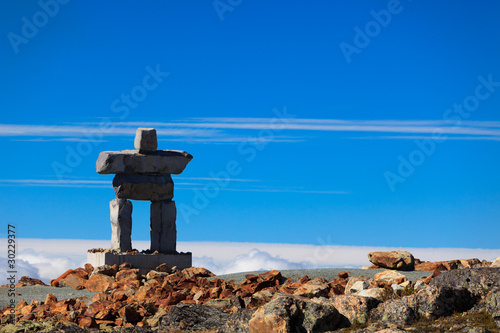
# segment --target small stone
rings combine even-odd
[[[345,294],[351,294],[352,292],[350,291],[354,284],[359,281],[366,281],[369,286],[370,283],[372,281],[368,278],[364,276],[352,276],[348,278],[348,281],[345,288]]]
[[[426,288],[426,284],[421,280],[417,280],[419,281],[416,281],[414,287],[413,287],[415,291],[417,291],[424,288],[425,286]]]
[[[135,149],[139,150],[140,153],[145,152],[155,152],[158,146],[157,139],[157,134],[155,128],[138,128],[136,132],[135,140],[134,141],[134,145]]]
[[[356,295],[366,297],[370,297],[378,299],[378,300],[382,299],[383,296],[385,292],[384,288],[372,288],[370,289],[362,290],[357,293],[356,294]]]
[[[350,288],[349,293],[356,293],[362,290],[364,290],[368,289],[369,285],[370,284],[366,281],[356,281]]]
[[[400,295],[405,288],[402,286],[398,284],[392,284],[391,287],[394,293]]]

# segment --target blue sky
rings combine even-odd
[[[195,156],[182,175],[174,176],[178,239],[184,241],[289,243],[323,245],[326,239],[332,245],[414,247],[448,247],[497,249],[500,230],[500,45],[500,5],[493,1],[472,2],[390,1],[282,1],[266,2],[244,1],[84,1],[45,0],[0,3],[0,92],[0,140],[3,146],[0,187],[0,208],[4,223],[15,224],[20,238],[110,239],[109,202],[113,198],[112,175],[97,175],[94,164],[100,151],[132,148],[136,127],[156,127],[160,149],[185,150]],[[133,240],[149,240],[149,203],[134,201]],[[217,181],[229,168],[230,181]]]

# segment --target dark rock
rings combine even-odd
[[[435,287],[426,287],[415,294],[408,297],[408,304],[415,304],[418,315],[431,319],[435,319],[442,316],[446,316],[450,315],[454,312],[460,312],[469,310],[475,304],[475,299],[469,290],[461,287],[453,287],[447,286],[439,287],[433,286]],[[403,297],[404,300],[407,297]]]
[[[468,289],[476,293],[479,293],[483,291],[493,290],[500,287],[500,268],[476,268],[472,269],[467,269],[455,270],[444,272],[430,281],[430,286],[460,286]]]
[[[251,333],[266,332],[322,332],[331,331],[338,328],[341,316],[335,307],[330,302],[323,298],[311,299],[294,295],[282,294],[275,294],[271,302],[258,309],[254,314],[249,322],[249,328]]]
[[[489,314],[491,314],[496,323],[496,324],[500,329],[500,290],[497,290],[497,291],[489,293],[485,300],[486,305],[486,309]]]
[[[170,174],[152,175],[128,174],[117,174],[113,180],[113,187],[117,198],[123,198],[135,200],[157,201],[166,200],[171,200],[173,196],[174,185]]]
[[[171,308],[168,314],[162,317],[158,329],[160,331],[166,331],[168,332],[176,330],[186,332],[206,331],[215,330],[225,325],[229,318],[230,314],[213,307],[195,304],[181,303]]]
[[[417,314],[414,307],[408,302],[409,298],[401,298],[403,299],[390,300],[380,304],[377,308],[372,315],[372,321],[381,321],[385,323],[391,323],[401,325],[406,325],[413,321],[417,318]]]
[[[226,323],[219,331],[221,333],[245,333],[249,332],[249,322],[256,310],[242,309],[235,312],[231,313]]]

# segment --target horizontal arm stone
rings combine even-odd
[[[153,153],[142,154],[135,150],[125,150],[121,151],[105,151],[100,153],[96,165],[96,171],[100,174],[178,174],[182,173],[188,163],[192,160],[193,156],[188,153],[183,151],[167,150],[159,150]]]

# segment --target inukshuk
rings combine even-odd
[[[113,186],[116,197],[110,203],[110,215],[112,232],[111,245],[112,249],[124,252],[132,249],[131,237],[132,223],[132,204],[129,200],[140,200],[151,201],[150,220],[151,251],[157,251],[161,253],[176,253],[176,208],[173,199],[174,185],[170,174],[181,174],[193,157],[185,151],[163,150],[157,150],[157,139],[156,130],[151,128],[137,128],[134,144],[135,150],[111,151],[101,152],[96,163],[96,169],[99,174],[116,174],[113,180]]]

